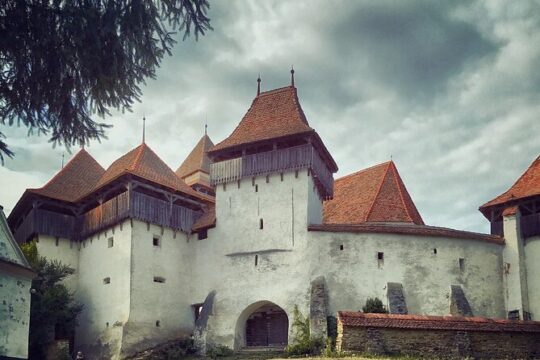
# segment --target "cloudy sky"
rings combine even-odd
[[[488,223],[477,210],[478,206],[506,190],[540,153],[540,3],[536,1],[451,1],[294,1],[211,1],[210,15],[214,29],[196,43],[193,39],[178,43],[172,56],[164,60],[155,80],[147,83],[141,103],[136,104],[131,113],[117,114],[105,120],[115,126],[103,142],[92,142],[88,150],[104,167],[141,142],[141,116],[147,117],[147,143],[175,170],[202,135],[206,117],[213,142],[219,142],[232,131],[248,108],[256,92],[256,74],[261,73],[263,90],[289,85],[289,68],[294,63],[299,97],[309,122],[319,133],[340,167],[338,177],[393,158],[410,193],[427,224],[484,232],[488,232]],[[63,149],[53,148],[45,137],[26,137],[26,129],[5,130],[16,157],[0,169],[0,201],[9,212],[26,187],[40,187],[60,169]]]

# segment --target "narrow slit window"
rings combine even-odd
[[[255,255],[255,266],[258,266],[258,255]]]
[[[107,277],[103,279],[103,284],[110,284],[110,277]]]
[[[114,245],[114,240],[112,237],[108,239],[108,248],[112,248]]]
[[[433,254],[437,255],[435,254],[437,254],[437,250],[435,247],[433,250]]]
[[[342,252],[344,249],[344,245],[340,245],[339,248]]]
[[[269,175],[266,175],[266,183],[269,183]]]
[[[285,174],[281,173],[280,174],[281,181],[284,181],[284,175]]]
[[[258,185],[255,185],[255,192],[258,192]]]
[[[381,269],[383,267],[384,263],[384,253],[382,252],[377,252],[377,264],[379,269]]]
[[[59,246],[59,239],[57,236],[55,239],[55,246]]]
[[[259,228],[262,229],[264,228],[264,225],[262,217],[259,222]]]
[[[165,278],[163,277],[157,276],[156,275],[153,279],[154,282],[159,283],[165,283]]]
[[[153,240],[153,246],[158,247],[160,246],[160,237],[158,236],[154,236],[152,242]]]
[[[463,258],[459,258],[459,268],[461,272],[462,270],[462,273],[465,269],[465,259]]]
[[[295,178],[298,178],[299,174],[299,172],[297,169],[295,172]]]

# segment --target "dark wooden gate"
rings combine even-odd
[[[288,337],[288,319],[286,313],[280,308],[276,306],[265,306],[258,310],[251,315],[246,322],[246,346],[251,347],[255,346],[266,347],[283,347],[287,345]]]

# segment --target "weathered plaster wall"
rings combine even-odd
[[[521,235],[520,222],[520,214],[518,210],[515,215],[504,216],[503,221],[505,244],[503,251],[503,262],[507,264],[508,271],[504,272],[505,290],[505,307],[506,313],[513,311],[518,310],[520,319],[523,319],[523,315],[524,311],[529,312],[529,305],[527,289],[528,289],[527,280],[527,274],[525,262],[524,243]]]
[[[402,283],[409,314],[446,315],[450,313],[450,285],[461,285],[470,304],[474,315],[500,318],[504,316],[503,288],[501,274],[502,261],[501,246],[485,242],[436,237],[428,237],[385,234],[365,234],[310,232],[310,252],[304,256],[311,261],[312,276],[325,275],[329,296],[330,312],[334,313],[340,310],[360,311],[368,297],[379,297],[387,305],[387,283]],[[384,259],[381,263],[377,257],[378,252],[384,253]],[[464,269],[460,269],[459,258],[464,259]]]
[[[5,356],[16,358],[22,358],[26,359],[28,354],[28,338],[30,311],[30,296],[31,280],[12,274],[4,272],[0,272],[0,357]]]
[[[131,266],[132,230],[129,219],[111,229],[97,234],[85,240],[80,243],[78,289],[76,295],[77,300],[84,305],[84,309],[79,319],[79,326],[76,337],[76,350],[81,349],[94,358],[114,359],[118,357],[122,339],[123,328],[129,317],[130,299],[130,270]],[[110,278],[110,284],[104,284],[104,278]],[[109,241],[112,237],[114,246],[109,247]]]
[[[525,253],[527,276],[529,307],[530,311],[532,314],[533,320],[540,321],[540,235],[535,237],[529,238],[525,241]]]
[[[174,232],[170,229],[134,220],[132,232],[132,260],[130,298],[131,296],[129,319],[125,327],[122,348],[122,352],[128,354],[134,351],[144,349],[169,339],[191,334],[194,327],[194,313],[191,305],[195,302],[192,293],[193,279],[192,273],[193,261],[191,245],[186,234],[181,232]],[[163,278],[164,283],[154,282],[154,277]],[[158,246],[154,246],[154,237],[158,242]],[[192,236],[191,242],[196,241],[196,236]]]
[[[64,283],[70,291],[76,292],[78,284],[79,256],[79,243],[65,238],[58,238],[41,234],[36,237],[37,242],[36,245],[39,255],[51,260],[57,260],[71,267],[75,270],[75,273],[64,280]]]
[[[191,242],[195,247],[194,278],[194,302],[202,302],[211,290],[216,290],[214,308],[208,323],[208,341],[238,347],[244,346],[244,334],[245,318],[258,307],[269,301],[281,307],[288,314],[290,324],[294,306],[298,305],[304,315],[309,314],[309,303],[311,276],[309,272],[310,262],[306,257],[308,220],[322,217],[320,213],[321,205],[312,181],[306,170],[300,170],[297,177],[294,171],[284,173],[282,182],[280,174],[269,175],[267,183],[265,176],[256,177],[254,186],[251,179],[241,180],[239,188],[236,182],[228,183],[225,188],[221,185],[216,188],[216,202],[217,224],[215,229],[209,230],[207,239]],[[263,219],[263,229],[260,229],[260,219]]]

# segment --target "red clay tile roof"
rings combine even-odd
[[[63,201],[74,202],[81,197],[91,192],[105,171],[101,166],[85,149],[81,149],[50,181],[41,188],[37,189],[28,189],[27,192]]]
[[[423,315],[408,315],[367,313],[338,311],[338,319],[344,326],[359,327],[393,328],[404,329],[435,330],[470,331],[481,331],[498,332],[502,331],[515,332],[529,332],[540,333],[540,322],[536,321],[518,321],[502,319],[493,319],[478,317],[431,316]]]
[[[494,199],[486,203],[480,207],[481,212],[487,208],[495,205],[499,205],[516,200],[533,196],[540,195],[540,157],[539,155],[517,181],[513,184],[511,188]]]
[[[205,172],[209,174],[211,161],[206,153],[214,145],[210,138],[205,134],[200,140],[184,161],[176,171],[176,175],[183,178],[196,172],[197,171],[201,171]]]
[[[253,101],[251,106],[239,124],[229,137],[214,146],[210,151],[212,152],[249,143],[292,135],[316,132],[309,125],[298,100],[296,88],[292,86],[289,86],[260,93]]]
[[[401,178],[394,163],[391,161],[359,171],[336,180],[334,184],[334,198],[323,203],[323,222],[327,224],[357,224],[369,222],[390,222],[411,223],[419,225],[425,225]]]
[[[215,226],[216,222],[216,218],[215,207],[214,205],[210,205],[208,208],[198,220],[194,223],[192,227],[192,231],[195,232],[204,229],[210,228]]]
[[[195,191],[181,180],[159,157],[159,156],[144,143],[121,157],[112,163],[100,179],[94,190],[96,190],[112,182],[125,174],[131,174],[177,191],[213,202],[214,200],[210,197]]]
[[[496,235],[491,235],[439,227],[409,224],[375,223],[364,223],[362,224],[330,224],[312,225],[308,226],[308,231],[335,232],[366,233],[385,233],[405,235],[431,236],[436,237],[444,237],[460,239],[466,239],[484,241],[504,245],[504,238]]]

